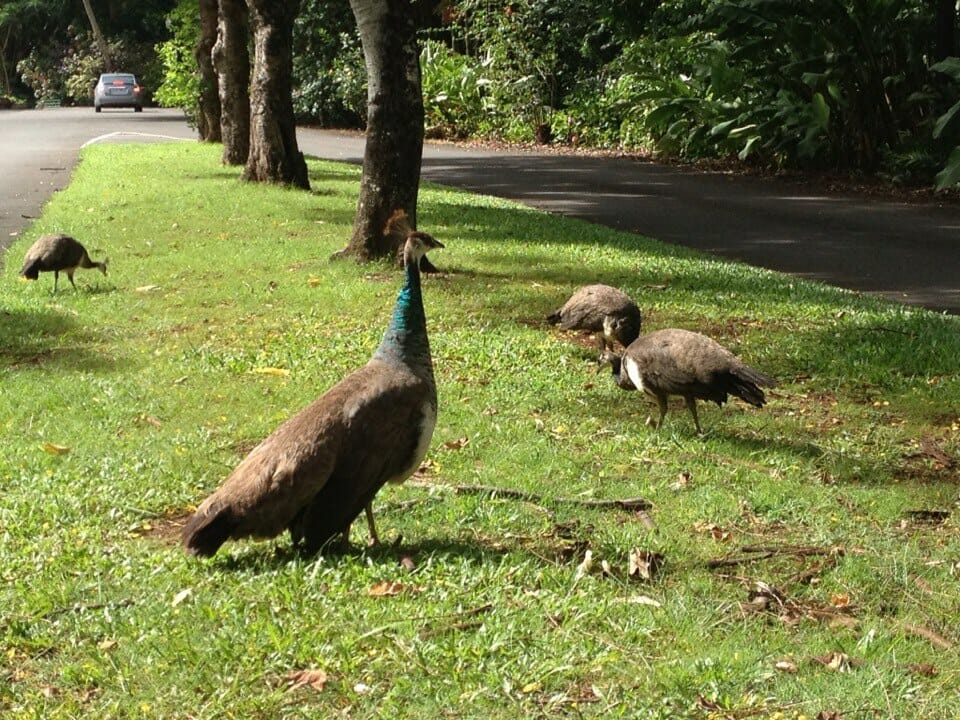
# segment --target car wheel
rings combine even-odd
[[[101,111],[101,107],[98,105],[96,105],[95,108],[95,112],[100,113]]]
[[[135,106],[134,110],[136,111],[134,112],[141,112],[143,111],[143,107],[141,106]]]

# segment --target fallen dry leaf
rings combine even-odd
[[[71,448],[66,446],[55,444],[50,442],[46,442],[41,445],[41,447],[44,451],[50,454],[60,456],[70,452]]]
[[[838,608],[848,607],[850,603],[850,596],[846,593],[834,593],[830,595],[830,604]]]
[[[400,563],[403,568],[409,572],[412,572],[416,567],[414,560],[409,556],[405,556],[401,558]]]
[[[184,602],[192,596],[193,593],[191,588],[187,588],[182,590],[175,595],[171,604],[173,608],[176,607]]]
[[[421,592],[423,588],[406,584],[396,581],[382,581],[371,586],[368,591],[368,596],[375,597],[395,596],[406,592],[413,593],[417,593]]]
[[[328,680],[328,676],[323,670],[317,669],[307,669],[292,672],[284,675],[282,679],[286,682],[288,691],[295,690],[302,687],[309,687],[315,690],[319,691],[323,690]]]
[[[670,490],[678,491],[688,486],[692,477],[690,471],[684,471],[678,474],[677,480],[668,486]]]
[[[816,720],[843,720],[842,715],[838,711],[830,710],[825,710],[819,712],[816,717]]]
[[[719,542],[726,542],[732,539],[732,534],[716,524],[706,521],[698,521],[694,524],[694,528],[697,532],[710,534],[713,539]]]
[[[795,662],[789,659],[783,659],[778,661],[774,664],[774,668],[782,672],[790,673],[794,673],[798,672],[798,667]]]
[[[633,596],[627,599],[627,602],[634,604],[644,605],[657,608],[663,606],[660,602],[653,598],[642,595],[637,596]]]
[[[911,672],[920,676],[930,678],[937,676],[939,672],[937,667],[929,663],[914,663],[907,666],[907,669]]]
[[[584,554],[584,559],[578,566],[575,575],[575,582],[584,576],[589,573],[592,567],[592,563],[593,555],[591,550],[587,549]]]
[[[660,571],[664,561],[664,557],[662,554],[642,549],[634,549],[629,553],[628,564],[628,574],[630,577],[646,581],[652,580]]]
[[[270,367],[257,367],[259,368],[254,368],[249,372],[256,374],[261,374],[280,377],[285,377],[290,375],[290,370],[282,368]]]
[[[140,293],[146,293],[154,291],[160,289],[160,286],[156,285],[146,285],[135,288],[135,292]]]
[[[114,639],[104,639],[97,644],[98,649],[105,652],[111,650],[117,646],[118,642]]]
[[[835,651],[827,655],[819,656],[812,658],[815,662],[819,663],[831,670],[843,672],[860,663],[850,658],[847,654]]]
[[[444,448],[450,450],[459,450],[466,446],[470,441],[466,436],[453,440],[446,441],[442,444]]]
[[[308,287],[318,287],[322,282],[321,278],[314,277],[310,277],[307,281]]]

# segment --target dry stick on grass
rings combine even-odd
[[[742,546],[741,551],[748,554],[742,556],[713,559],[707,562],[706,566],[711,569],[715,568],[733,566],[747,562],[752,562],[769,558],[778,555],[815,556],[834,556],[843,554],[842,548],[832,547],[797,546],[788,545],[784,546],[768,545],[759,545],[755,546]]]
[[[548,503],[571,504],[588,507],[607,508],[616,508],[640,512],[651,509],[653,506],[651,502],[643,498],[590,500],[573,498],[551,497],[515,489],[481,485],[446,485],[430,483],[406,482],[406,486],[449,489],[458,494],[493,495],[504,498],[515,499],[540,504]]]

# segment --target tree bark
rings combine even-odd
[[[245,180],[288,184],[309,190],[306,162],[298,147],[292,97],[292,64],[293,26],[299,7],[299,0],[247,0],[254,43],[254,64],[250,95],[251,115],[250,149],[243,175]]]
[[[221,107],[218,88],[218,78],[213,66],[212,54],[218,33],[218,0],[200,0],[200,37],[193,53],[198,66],[200,90],[198,100],[197,126],[200,140],[208,142],[221,142]]]
[[[338,253],[362,261],[388,256],[396,252],[400,238],[384,236],[383,229],[393,211],[401,208],[405,210],[412,226],[416,228],[416,211],[422,154],[424,113],[415,16],[410,0],[349,0],[357,21],[364,53],[368,87],[366,141],[360,189],[352,236],[346,248]]]
[[[956,0],[935,0],[935,37],[934,60],[939,61],[957,54],[957,35],[956,31],[957,13]]]
[[[218,77],[218,85],[221,108],[221,137],[223,144],[222,162],[226,165],[241,165],[246,162],[249,152],[250,116],[249,84],[250,68],[248,47],[249,31],[245,0],[219,0],[217,39],[212,51],[212,61]]]
[[[104,65],[105,72],[113,72],[113,67],[108,46],[102,32],[93,10],[90,0],[83,0],[83,5],[89,21],[91,25],[91,29],[95,40],[101,53]]]

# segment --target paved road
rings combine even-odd
[[[422,172],[424,179],[518,200],[546,210],[574,216],[723,256],[861,291],[874,292],[899,301],[960,314],[960,205],[911,205],[843,195],[809,195],[807,191],[786,181],[698,173],[629,159],[595,158],[426,144]],[[80,145],[92,139],[141,141],[151,135],[187,139],[195,138],[179,112],[149,109],[140,114],[119,110],[94,114],[90,108],[0,112],[0,248],[29,223],[51,192],[66,185]],[[362,161],[363,136],[301,128],[297,133],[302,150],[313,156],[352,162]]]

